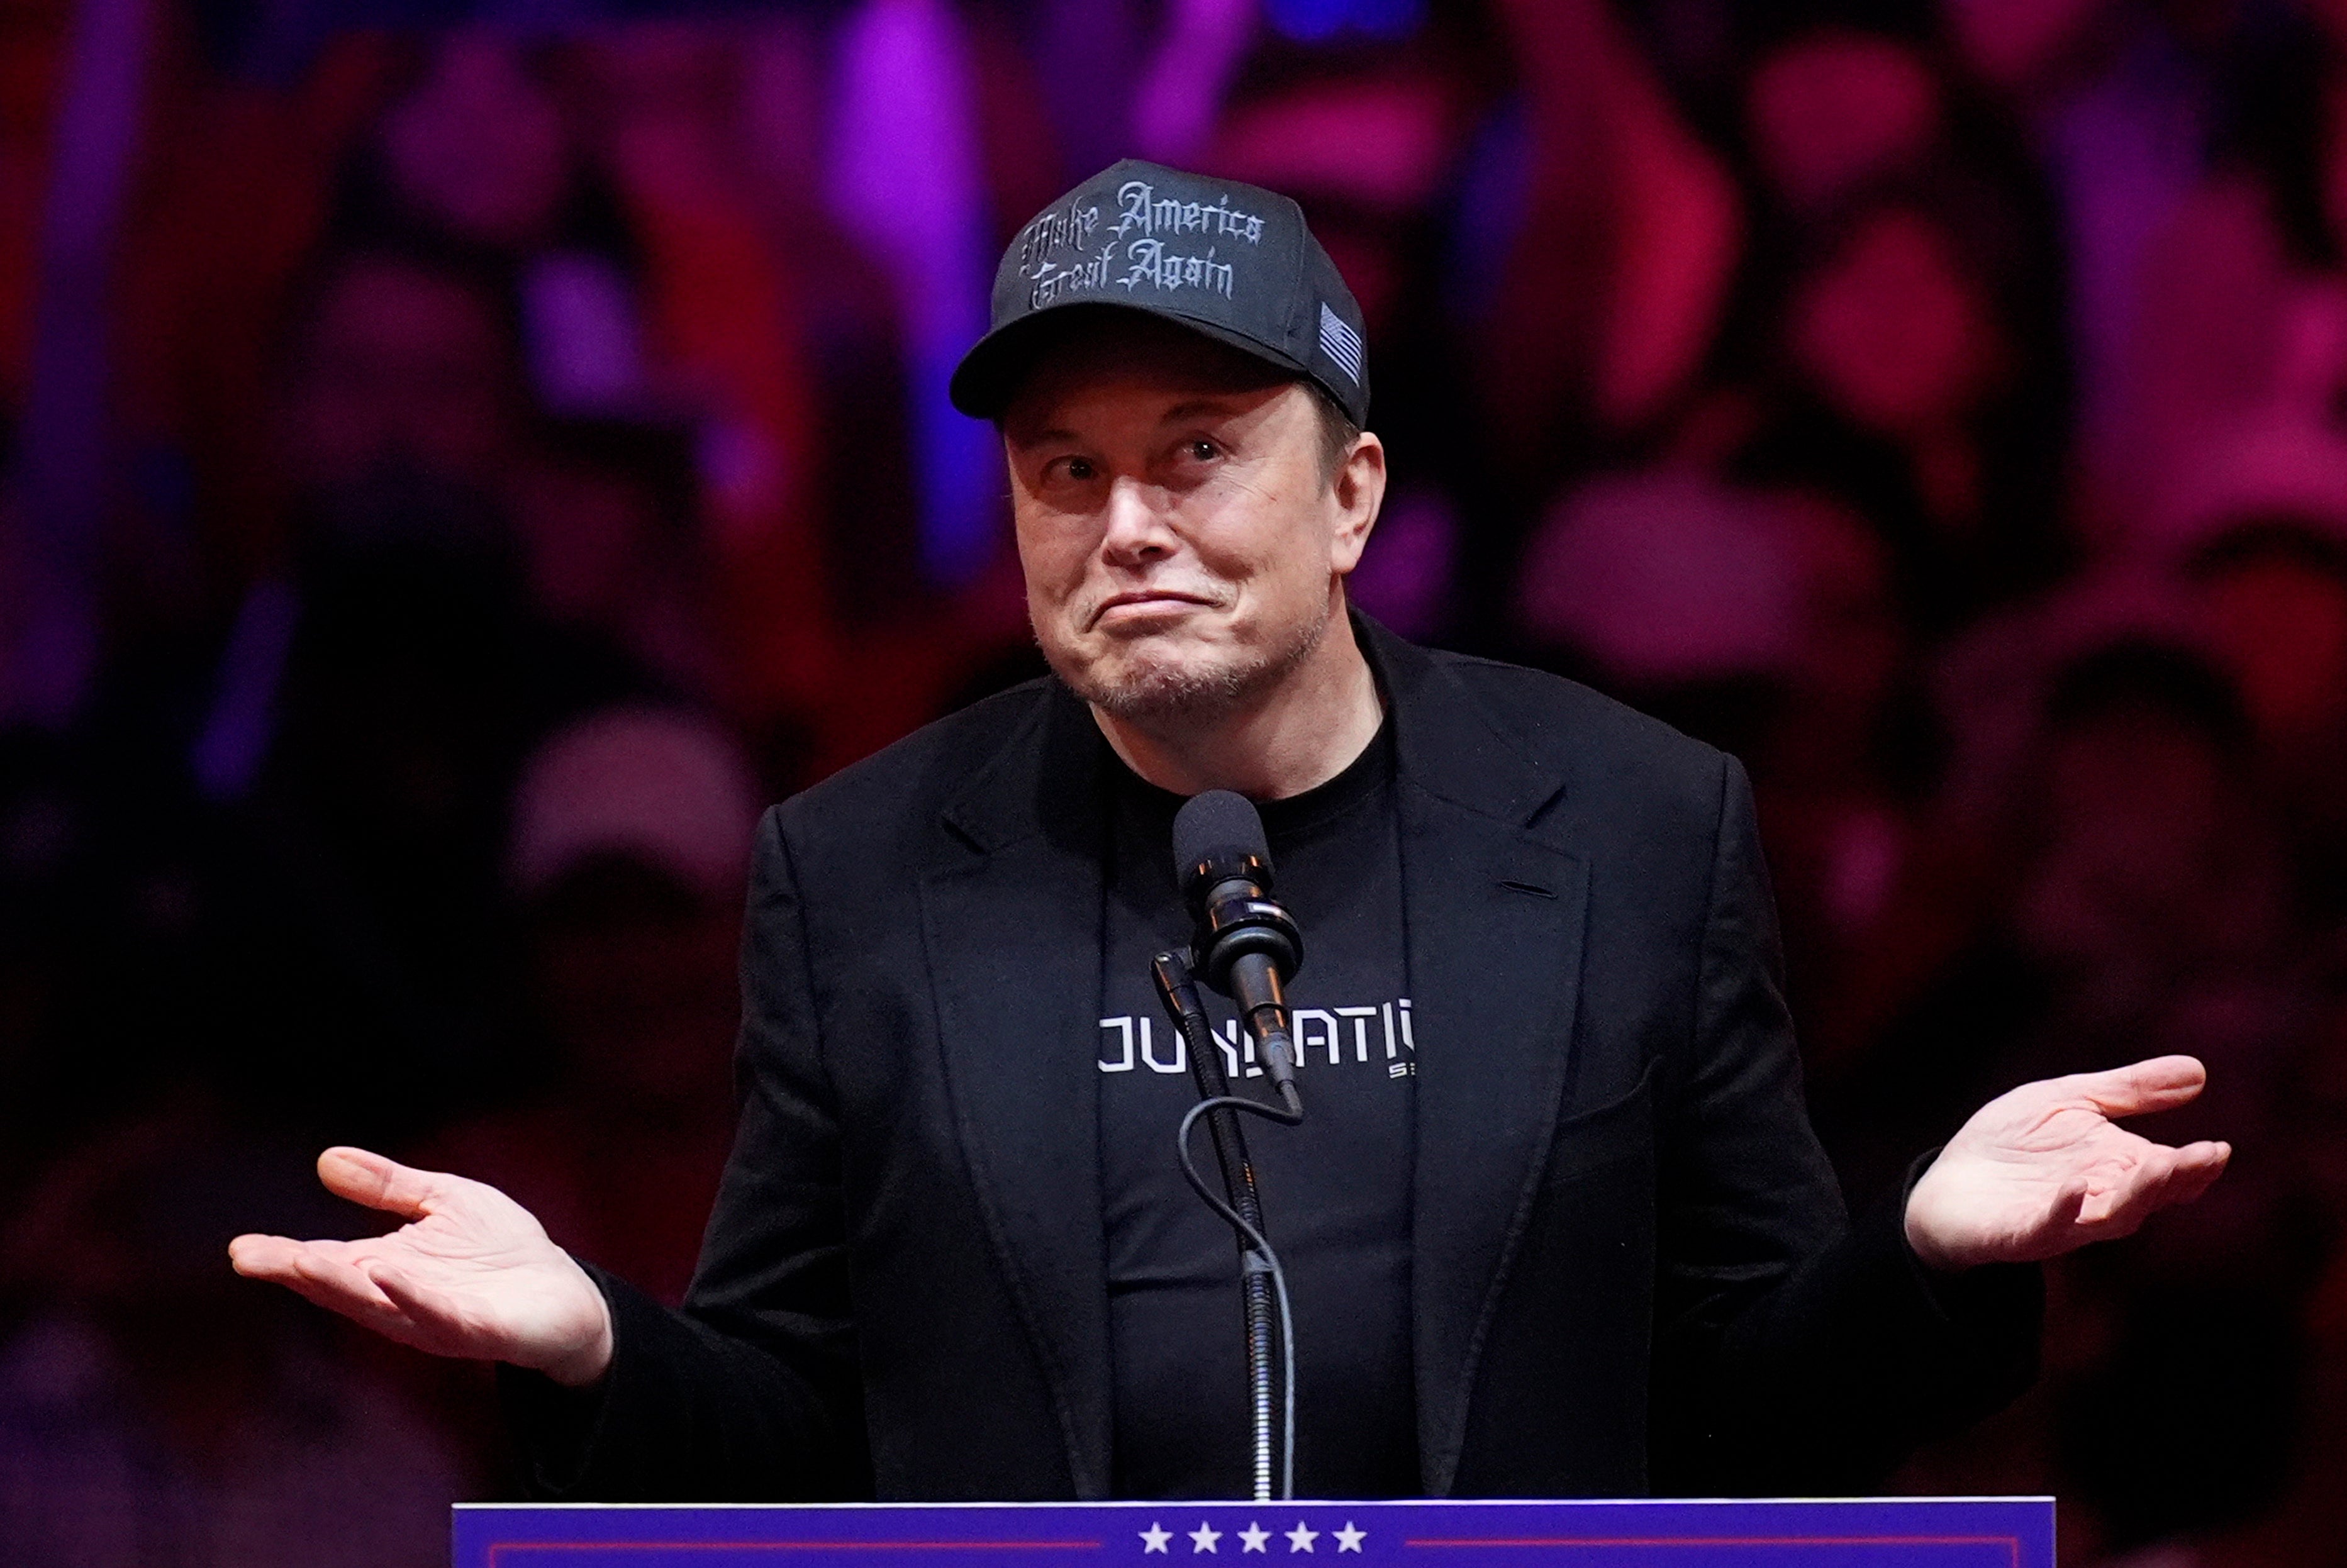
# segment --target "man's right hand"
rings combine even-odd
[[[415,1170],[357,1148],[335,1147],[323,1153],[317,1165],[324,1185],[342,1197],[402,1216],[409,1222],[385,1236],[350,1242],[245,1234],[230,1244],[231,1262],[243,1276],[274,1281],[395,1340],[437,1355],[503,1361],[539,1371],[567,1387],[587,1387],[601,1379],[612,1358],[613,1330],[608,1305],[597,1286],[527,1210],[493,1187],[456,1175]]]

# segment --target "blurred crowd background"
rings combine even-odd
[[[2003,1086],[2173,1049],[2210,1063],[2207,1103],[2151,1132],[2234,1140],[2236,1168],[2198,1208],[2053,1267],[2045,1378],[2018,1408],[1902,1471],[1899,1491],[2058,1493],[2065,1562],[2158,1568],[2347,1562],[2347,5],[2338,0],[837,0],[700,5],[624,0],[0,0],[0,1561],[36,1564],[425,1564],[445,1561],[446,1502],[515,1494],[486,1373],[399,1352],[225,1267],[233,1232],[357,1233],[309,1173],[322,1143],[358,1141],[501,1184],[570,1246],[672,1299],[682,1292],[725,1145],[742,872],[760,807],[1039,665],[1028,637],[991,431],[949,412],[944,376],[980,325],[999,248],[1059,190],[1130,152],[1294,193],[1360,297],[1394,485],[1356,600],[1409,636],[1573,673],[1738,753],[1757,781],[1817,1117],[1857,1204],[1886,1201],[1909,1160]]]

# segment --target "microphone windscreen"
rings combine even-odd
[[[1176,877],[1187,893],[1204,866],[1234,870],[1250,855],[1260,861],[1267,880],[1272,866],[1265,831],[1257,810],[1245,797],[1229,790],[1214,790],[1192,797],[1177,811],[1172,835]]]

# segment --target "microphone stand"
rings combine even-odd
[[[1236,1112],[1245,1111],[1290,1124],[1302,1119],[1299,1112],[1234,1094],[1184,954],[1170,950],[1153,958],[1152,976],[1169,1019],[1184,1041],[1201,1099],[1181,1125],[1180,1152],[1184,1175],[1210,1205],[1234,1225],[1241,1252],[1241,1284],[1251,1421],[1254,1494],[1255,1501],[1273,1501],[1274,1307],[1281,1322],[1286,1389],[1281,1497],[1294,1496],[1294,1346],[1283,1273],[1265,1235],[1259,1191]],[[1189,1157],[1188,1132],[1202,1112],[1207,1121],[1228,1206],[1206,1191]]]

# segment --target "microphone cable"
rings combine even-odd
[[[1177,1149],[1183,1173],[1194,1193],[1243,1238],[1250,1251],[1245,1267],[1268,1276],[1277,1306],[1280,1330],[1283,1384],[1281,1435],[1280,1501],[1294,1498],[1296,1398],[1296,1346],[1293,1313],[1283,1266],[1265,1235],[1212,1191],[1198,1170],[1191,1152],[1190,1134],[1201,1116],[1218,1109],[1238,1110],[1291,1126],[1301,1121],[1301,1113],[1238,1095],[1225,1095],[1201,1101],[1186,1111],[1177,1132]]]
[[[1152,962],[1153,978],[1166,1012],[1188,1049],[1202,1098],[1186,1112],[1176,1132],[1176,1157],[1185,1181],[1203,1202],[1233,1229],[1242,1243],[1242,1297],[1247,1308],[1249,1380],[1253,1418],[1255,1501],[1272,1501],[1268,1316],[1262,1308],[1276,1303],[1279,1327],[1278,1356],[1283,1371],[1279,1501],[1294,1497],[1296,1385],[1294,1317],[1283,1265],[1260,1225],[1261,1204],[1239,1127],[1218,1117],[1209,1122],[1228,1201],[1214,1193],[1199,1170],[1192,1153],[1191,1133],[1200,1120],[1216,1112],[1239,1112],[1293,1127],[1303,1120],[1300,1104],[1273,1105],[1232,1092],[1216,1054],[1217,1043],[1193,982],[1186,954],[1162,952]],[[1272,1302],[1263,1300],[1266,1280]]]

